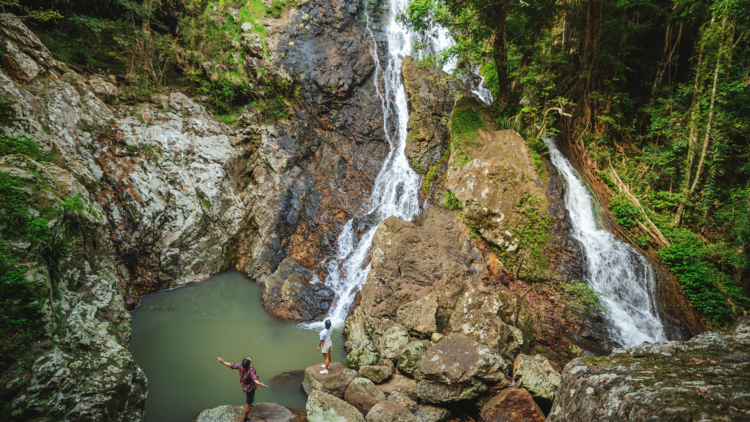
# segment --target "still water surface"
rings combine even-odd
[[[227,362],[238,363],[249,355],[260,379],[270,388],[259,388],[256,394],[256,402],[273,402],[293,409],[304,410],[306,399],[300,388],[301,376],[276,376],[289,371],[302,370],[313,364],[322,363],[322,355],[317,350],[318,332],[302,328],[298,324],[272,318],[265,310],[261,302],[262,288],[237,272],[228,272],[217,275],[202,283],[146,296],[132,313],[133,329],[130,351],[149,379],[146,422],[182,422],[190,420],[202,409],[229,404],[243,405],[245,396],[240,387],[238,371],[229,369],[218,362],[216,357],[223,357]],[[345,354],[341,329],[335,329],[332,339],[334,343],[333,361],[343,361]]]

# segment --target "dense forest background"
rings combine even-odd
[[[478,65],[496,99],[492,109],[497,125],[522,132],[538,161],[546,152],[541,137],[554,135],[616,220],[622,233],[645,251],[660,257],[678,278],[692,304],[714,328],[728,325],[750,307],[750,67],[750,2],[739,0],[617,0],[413,0],[401,20],[425,36],[437,23],[451,30],[457,41],[452,49],[424,60],[440,61],[458,55],[462,68]],[[124,101],[141,102],[166,87],[182,89],[198,97],[221,119],[231,124],[243,106],[253,102],[269,120],[285,117],[284,99],[293,93],[293,84],[262,71],[248,75],[239,58],[243,40],[239,22],[251,22],[261,46],[265,43],[264,17],[279,16],[285,7],[295,7],[294,0],[274,0],[270,7],[259,0],[24,0],[0,0],[4,10],[25,17],[27,22],[58,59],[82,72],[112,74],[125,93]]]

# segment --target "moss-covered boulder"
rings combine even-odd
[[[571,361],[563,371],[559,394],[555,398],[548,421],[563,421],[625,420],[632,421],[675,420],[726,421],[726,420],[750,420],[750,317],[745,315],[729,332],[708,332],[698,335],[687,341],[668,341],[615,350],[610,356],[598,358],[582,357]]]
[[[364,422],[365,418],[354,406],[339,398],[321,391],[314,391],[308,398],[306,405],[307,419],[310,422]]]
[[[359,370],[361,366],[374,365],[380,360],[379,354],[368,350],[364,347],[359,347],[352,350],[347,356],[344,362],[344,366],[355,370]]]
[[[528,356],[528,355],[519,354],[514,361],[513,370],[513,374],[514,380],[518,385],[522,385],[536,400],[545,400],[551,402],[554,398],[561,382],[560,374],[554,370],[547,359],[541,355]]]
[[[409,343],[409,334],[404,328],[399,325],[395,325],[386,331],[381,338],[380,346],[380,350],[383,357],[389,359],[397,359],[401,354]]]
[[[360,376],[367,378],[376,383],[381,383],[395,373],[395,367],[391,359],[382,359],[375,365],[366,365],[359,368],[359,372]]]
[[[427,351],[427,347],[421,342],[417,341],[413,341],[404,348],[404,350],[399,357],[397,367],[401,373],[412,376],[413,374],[419,366],[423,356]]]

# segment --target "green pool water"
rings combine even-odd
[[[231,404],[244,404],[245,395],[241,390],[238,371],[229,369],[218,362],[216,357],[222,357],[228,362],[237,363],[249,355],[260,378],[269,388],[259,388],[256,394],[256,402],[273,402],[293,409],[304,410],[306,399],[300,388],[302,377],[301,371],[311,365],[322,362],[322,355],[317,351],[318,331],[302,328],[296,323],[272,318],[265,310],[261,302],[262,288],[235,271],[217,275],[202,283],[146,296],[132,313],[133,329],[130,351],[149,379],[146,422],[182,422],[190,420],[202,409]],[[343,361],[345,354],[341,329],[334,329],[333,361]]]

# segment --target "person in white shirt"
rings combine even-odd
[[[328,370],[331,359],[332,342],[331,341],[332,329],[332,325],[330,320],[325,320],[325,329],[320,332],[320,339],[319,344],[317,350],[321,351],[324,357],[325,363],[321,367],[325,369],[319,373],[323,374],[328,374]]]

